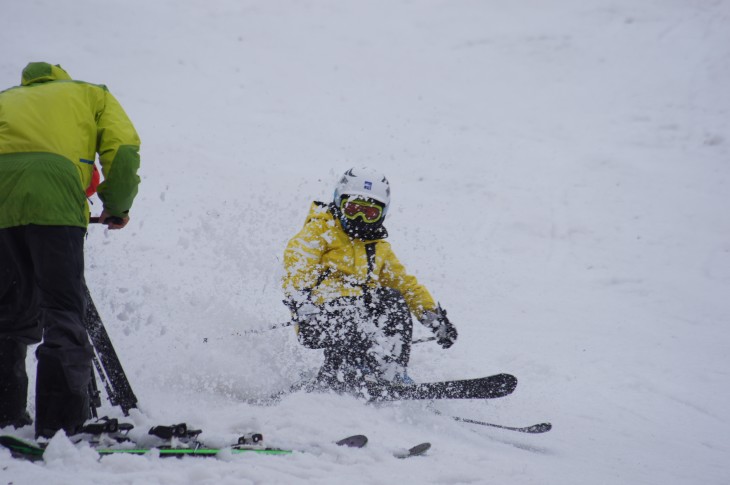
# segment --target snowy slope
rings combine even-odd
[[[206,441],[220,445],[246,431],[261,430],[270,444],[311,450],[290,457],[232,456],[219,460],[160,460],[153,457],[110,457],[98,462],[93,453],[57,437],[44,464],[22,463],[0,450],[0,479],[16,484],[297,483],[722,484],[730,482],[728,456],[730,269],[730,121],[730,3],[723,0],[571,0],[506,2],[467,0],[279,1],[3,0],[0,18],[0,87],[16,85],[27,61],[58,62],[76,78],[108,85],[133,119],[143,139],[143,183],[127,230],[112,233],[92,227],[87,243],[87,280],[142,406],[133,419],[141,433],[151,424],[185,421],[203,428]],[[418,380],[480,376],[506,370],[521,381],[515,394],[499,401],[438,403],[446,413],[516,426],[550,419],[556,428],[545,436],[524,436],[452,422],[413,402],[373,408],[347,397],[295,394],[271,408],[246,403],[283,388],[318,366],[319,354],[298,347],[289,329],[244,336],[235,334],[287,320],[279,287],[282,248],[303,222],[310,200],[329,198],[338,174],[353,165],[369,165],[387,172],[393,188],[393,208],[387,224],[396,253],[442,303],[460,330],[460,341],[446,352],[431,342],[414,347],[410,373]],[[392,458],[391,451],[423,441],[434,443],[427,457],[403,461]],[[366,433],[372,442],[365,450],[344,450],[327,443],[353,433]]]

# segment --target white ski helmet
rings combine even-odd
[[[385,175],[378,171],[368,168],[351,168],[343,175],[335,187],[334,196],[334,202],[337,207],[341,207],[342,201],[345,196],[359,196],[369,199],[373,199],[383,204],[383,218],[385,218],[390,202],[390,188],[389,183]]]

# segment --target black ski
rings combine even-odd
[[[137,407],[137,399],[133,391],[98,312],[95,306],[88,287],[85,287],[86,301],[86,310],[84,318],[84,324],[95,351],[94,364],[107,392],[111,404],[120,406],[125,416],[129,414],[129,410]]]
[[[370,401],[421,400],[444,399],[487,399],[503,397],[509,395],[516,389],[517,379],[509,374],[499,374],[480,378],[403,385],[384,382],[365,382]]]

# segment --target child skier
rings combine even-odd
[[[387,233],[383,223],[390,204],[390,186],[385,176],[375,170],[354,168],[347,171],[337,183],[332,203],[313,202],[303,228],[287,245],[284,256],[285,274],[283,286],[287,298],[286,303],[292,311],[300,343],[310,349],[324,349],[325,360],[312,387],[356,392],[366,378],[406,383],[412,383],[406,372],[409,359],[413,327],[411,314],[435,333],[439,345],[448,349],[457,339],[457,330],[449,321],[444,310],[436,304],[426,288],[405,270],[386,241]]]

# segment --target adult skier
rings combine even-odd
[[[289,241],[284,254],[285,275],[283,285],[287,304],[292,311],[299,341],[310,349],[324,349],[325,360],[312,386],[356,393],[365,378],[408,383],[412,382],[407,374],[413,327],[411,313],[436,334],[438,343],[448,349],[457,339],[457,330],[425,287],[406,271],[385,239],[388,234],[383,224],[390,205],[390,185],[383,173],[367,168],[352,168],[345,173],[336,185],[332,203],[313,202],[303,228]]]
[[[61,428],[68,434],[74,434],[89,417],[88,387],[92,373],[92,350],[83,322],[85,308],[83,243],[89,219],[89,208],[84,191],[93,184],[94,161],[98,152],[104,180],[97,188],[103,207],[101,221],[111,229],[122,229],[128,222],[130,208],[137,193],[140,140],[132,124],[120,105],[106,87],[73,80],[60,66],[34,61],[23,70],[21,85],[0,92],[0,397],[0,427],[11,425],[19,427],[32,423],[26,409],[28,380],[25,367],[27,345],[44,341],[37,349],[36,413],[35,436],[51,437]]]

